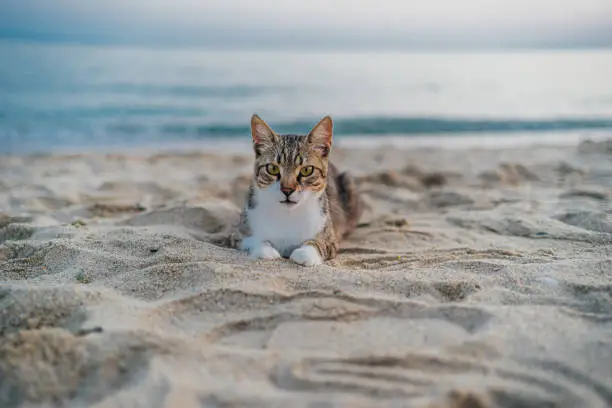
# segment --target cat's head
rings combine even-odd
[[[255,185],[271,203],[278,203],[287,208],[294,208],[311,198],[320,196],[325,191],[328,169],[328,157],[331,149],[332,141],[333,123],[329,115],[324,118],[306,135],[280,135],[275,132],[257,115],[253,115],[251,121],[251,128],[255,159],[254,177]]]

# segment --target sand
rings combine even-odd
[[[60,154],[0,157],[0,401],[2,407],[311,407],[604,407],[612,405],[612,142],[584,142],[577,146],[546,146],[466,149],[381,147],[374,149],[337,148],[331,156],[340,169],[348,169],[357,177],[369,209],[337,258],[317,268],[302,268],[287,260],[253,261],[225,244],[229,227],[237,218],[251,170],[251,151],[235,154],[185,151]]]

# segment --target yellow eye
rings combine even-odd
[[[280,170],[278,166],[274,164],[267,164],[266,168],[267,172],[271,175],[278,175],[280,172]]]
[[[310,176],[313,172],[314,171],[314,167],[312,166],[305,166],[307,167],[302,167],[300,170],[300,175],[304,177]]]

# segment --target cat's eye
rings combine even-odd
[[[277,175],[280,173],[280,169],[277,165],[273,164],[267,164],[266,168],[267,172],[271,175]]]
[[[305,166],[300,169],[300,175],[304,177],[310,176],[313,172],[314,171],[314,167],[312,166]]]

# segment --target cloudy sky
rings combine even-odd
[[[197,44],[222,47],[233,46],[392,47],[468,46],[612,46],[612,0],[233,0],[0,0],[0,36],[80,41],[172,43]]]

